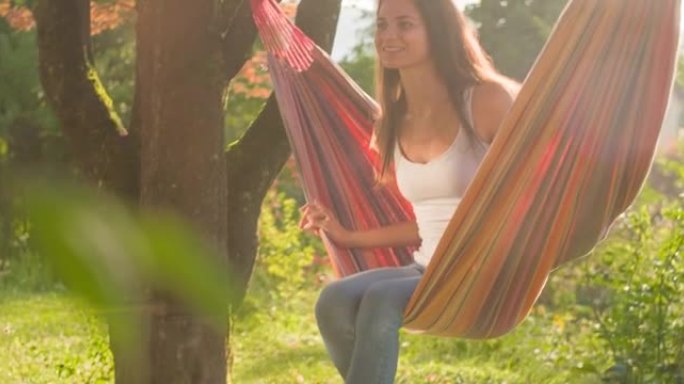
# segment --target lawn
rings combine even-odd
[[[106,327],[103,321],[80,301],[62,292],[38,293],[5,292],[0,297],[0,383],[113,383],[112,357],[107,347]],[[542,313],[533,316],[514,332],[504,338],[485,342],[438,338],[405,333],[401,334],[402,348],[397,383],[581,383],[600,382],[590,375],[578,375],[575,369],[558,370],[558,351],[543,338],[559,331],[558,320],[546,322]],[[317,292],[311,291],[302,293],[286,304],[261,309],[256,301],[248,300],[232,331],[234,344],[233,383],[337,383],[341,382],[328,358],[316,328],[312,310]],[[560,366],[567,366],[567,361],[561,362]]]

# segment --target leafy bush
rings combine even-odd
[[[252,282],[252,293],[259,298],[277,301],[296,298],[304,290],[317,287],[327,259],[317,256],[325,254],[319,241],[313,237],[304,233],[298,226],[299,218],[298,201],[282,192],[272,188],[268,193],[263,205],[258,229],[259,233],[260,243],[255,270]]]
[[[615,364],[609,372],[609,376],[626,383],[681,382],[684,378],[684,306],[681,299],[684,295],[684,206],[679,202],[664,207],[653,214],[644,206],[629,213],[618,229],[620,235],[605,245],[595,256],[595,262],[585,265],[585,284],[597,293],[587,304],[591,306],[598,328],[598,334],[604,341]]]

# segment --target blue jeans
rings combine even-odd
[[[347,384],[393,383],[397,368],[399,349],[399,330],[403,323],[403,313],[406,306],[424,272],[424,267],[415,263],[407,266],[376,269],[363,272],[332,282],[323,289],[316,305],[316,317],[319,329],[330,357]]]

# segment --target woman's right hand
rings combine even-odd
[[[321,235],[320,231],[323,230],[328,238],[332,240],[340,246],[347,246],[351,240],[353,232],[343,227],[334,215],[326,208],[319,203],[315,201],[305,204],[300,209],[302,216],[298,226],[305,231],[313,233],[319,236]]]

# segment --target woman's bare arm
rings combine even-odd
[[[414,222],[407,222],[366,230],[350,230],[344,227],[337,221],[336,217],[318,203],[315,202],[305,205],[300,209],[302,213],[302,219],[299,224],[302,229],[313,233],[319,235],[321,230],[325,231],[326,236],[342,247],[351,248],[365,248],[419,245],[421,240],[418,234],[417,224]]]
[[[352,248],[362,248],[385,247],[406,246],[419,245],[421,240],[418,234],[418,228],[416,222],[406,222],[362,231],[351,231],[346,241],[346,246]]]

